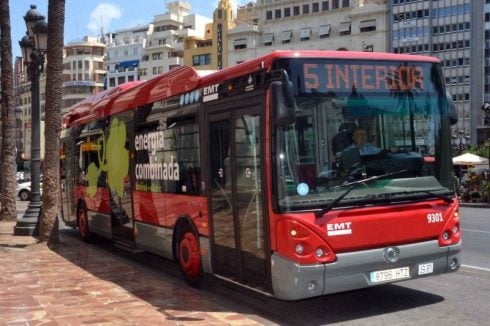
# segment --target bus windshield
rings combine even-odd
[[[363,60],[288,59],[279,61],[278,67],[287,71],[294,86],[295,98],[295,123],[285,126],[276,126],[274,156],[276,167],[274,171],[275,191],[278,211],[321,209],[334,203],[336,207],[440,198],[454,194],[452,176],[449,134],[448,103],[439,63],[418,61],[406,62]],[[356,183],[341,200],[337,200],[354,181],[364,179],[371,181]]]

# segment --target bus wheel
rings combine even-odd
[[[87,212],[85,208],[86,207],[80,207],[78,213],[78,230],[81,238],[84,242],[88,242],[92,239],[92,235],[89,229],[88,219]]]
[[[200,251],[198,239],[192,230],[189,226],[185,226],[180,233],[178,251],[179,249],[179,265],[184,278],[189,285],[193,287],[199,287],[203,280],[203,273],[202,268]]]

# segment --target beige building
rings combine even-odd
[[[71,106],[103,90],[106,73],[104,61],[105,59],[106,46],[100,39],[93,37],[86,37],[81,41],[72,42],[65,46],[64,51],[65,53],[63,61],[63,101],[62,112],[66,113]]]
[[[229,31],[235,27],[235,22],[232,4],[230,0],[221,0],[213,15],[213,21],[206,25],[205,33],[203,34],[185,38],[184,64],[192,67],[198,70],[218,70],[229,66],[229,62],[228,58],[230,49],[229,44]]]
[[[185,39],[185,64],[199,70],[206,69],[214,70],[237,64],[275,50],[338,50],[387,52],[387,12],[386,1],[378,0],[329,0],[325,1],[311,0],[261,0],[238,7],[236,20],[234,17],[230,0],[221,0],[214,14],[212,24],[206,27],[206,34],[201,38],[197,37]]]
[[[309,0],[258,0],[254,6],[248,5],[239,8],[236,28],[229,31],[229,64],[235,64],[254,57],[268,53],[274,50],[338,50],[361,51],[376,51],[385,52],[387,48],[387,12],[386,1],[377,0],[339,1],[331,0],[327,1]]]
[[[31,111],[32,107],[31,84],[28,74],[25,67],[22,62],[22,57],[18,57],[15,64],[15,72],[14,70],[16,106],[21,109],[20,110],[18,125],[19,131],[16,135],[20,138],[16,140],[16,147],[19,151],[20,158],[23,160],[30,160],[31,152]],[[45,71],[41,74],[39,82],[40,102],[40,116],[41,120],[40,125],[40,131],[41,137],[40,141],[41,159],[44,159],[44,130],[45,100],[46,77]]]

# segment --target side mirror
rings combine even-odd
[[[289,79],[287,72],[283,71],[281,81],[276,81],[272,82],[270,86],[271,92],[271,107],[272,107],[274,123],[283,126],[288,125],[294,123],[295,119],[295,105],[293,84]]]
[[[452,99],[452,95],[446,90],[447,105],[448,109],[448,114],[450,125],[454,125],[457,124],[458,120],[458,117],[456,109],[454,103]]]

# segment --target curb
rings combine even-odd
[[[481,208],[490,208],[490,203],[464,203],[460,202],[459,205],[461,207]]]

